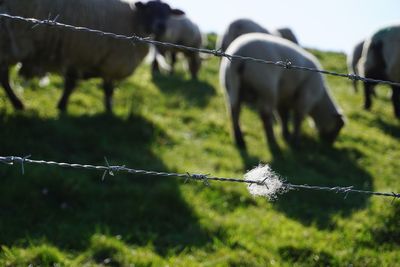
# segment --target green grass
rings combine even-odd
[[[326,192],[292,191],[273,202],[250,196],[244,185],[213,182],[210,187],[194,182],[184,184],[181,180],[120,174],[101,180],[102,172],[25,165],[26,173],[22,176],[20,167],[0,165],[1,188],[0,193],[0,266],[54,266],[203,266],[382,266],[397,266],[400,261],[400,206],[398,201],[363,195],[350,194],[346,199],[341,195]],[[0,89],[0,155],[23,155],[33,154],[31,158],[104,165],[104,155],[113,164],[159,171],[210,173],[217,176],[241,177],[245,171],[261,162],[270,163],[273,169],[292,183],[334,186],[354,186],[359,189],[383,191],[400,191],[398,171],[400,167],[400,124],[394,118],[386,87],[380,87],[371,112],[362,111],[362,95],[354,93],[348,80],[331,77],[327,80],[333,93],[346,115],[347,124],[333,148],[321,144],[314,129],[305,122],[303,141],[298,150],[292,150],[279,138],[282,153],[281,157],[273,157],[268,149],[260,120],[254,111],[246,107],[241,118],[249,153],[242,153],[234,146],[230,133],[230,123],[225,109],[224,96],[218,85],[218,58],[205,61],[198,82],[191,81],[181,67],[176,76],[151,78],[148,65],[140,67],[133,76],[120,84],[115,96],[115,116],[103,114],[102,92],[98,87],[99,81],[82,82],[72,97],[67,115],[59,115],[55,107],[61,92],[62,80],[52,75],[50,85],[41,89],[35,80],[19,91],[28,109],[23,112],[14,112]],[[313,51],[327,69],[346,73],[344,54]],[[23,81],[14,78],[16,88],[22,88]]]

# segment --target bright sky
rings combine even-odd
[[[353,46],[359,41],[365,38],[379,27],[393,23],[400,23],[400,0],[274,0],[166,0],[173,8],[180,8],[186,12],[189,17],[199,25],[203,32],[211,32],[222,33],[230,22],[238,18],[250,18],[270,30],[280,27],[289,27],[293,30],[302,46],[326,50],[343,51],[347,52],[352,50]]]

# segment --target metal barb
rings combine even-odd
[[[396,194],[395,192],[392,192],[393,198],[391,202],[391,205],[393,205],[396,200],[400,198],[400,194]]]
[[[21,157],[15,157],[14,160],[21,164],[21,171],[23,176],[25,173],[24,162],[32,156],[30,155],[20,158]]]
[[[223,51],[222,52],[222,48],[217,48],[219,49],[212,50],[212,54],[217,57],[223,57],[225,55]]]
[[[353,73],[349,74],[348,73],[348,78],[352,81],[359,81],[363,79],[359,76],[355,74],[351,74]]]
[[[190,174],[191,178],[195,180],[199,180],[203,181],[204,185],[208,187],[210,186],[209,179],[208,181],[209,173],[208,175],[200,174]]]
[[[268,177],[265,178],[265,179],[258,183],[258,185],[263,186],[264,186],[268,189],[269,189],[268,184],[267,186],[266,182],[268,179]]]
[[[104,157],[107,168],[107,169],[103,172],[102,179],[103,182],[107,174],[111,176],[115,176],[116,173],[124,169],[125,167],[125,165],[121,166],[110,166],[110,165],[106,157]]]
[[[192,177],[189,172],[186,172],[186,179],[184,181],[185,184],[189,182],[190,180],[191,178],[192,180]]]
[[[276,65],[281,66],[286,69],[291,69],[292,65],[292,62],[289,60],[285,60],[287,61],[280,61],[276,62]]]

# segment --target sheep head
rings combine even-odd
[[[319,128],[319,134],[321,139],[325,142],[329,144],[333,144],[337,137],[340,131],[343,127],[345,125],[345,121],[343,115],[341,114],[334,114],[330,120],[330,122],[325,124],[323,128]]]
[[[178,9],[173,9],[167,4],[161,1],[157,1],[153,0],[155,1],[150,1],[146,3],[138,2],[135,3],[135,7],[139,12],[145,26],[145,30],[147,34],[155,34],[156,39],[164,34],[166,29],[166,25],[168,18],[172,15],[178,15],[176,16],[184,15],[184,12]]]

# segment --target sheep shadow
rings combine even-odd
[[[303,136],[301,146],[295,149],[290,149],[282,151],[279,155],[275,156],[269,164],[275,172],[292,184],[302,184],[335,187],[338,186],[344,187],[353,186],[358,189],[369,190],[373,188],[372,177],[357,164],[357,160],[362,157],[362,153],[358,150],[350,148],[336,148],[319,142],[306,136]],[[360,194],[335,194],[335,192],[299,190],[292,190],[281,196],[277,200],[274,204],[275,209],[285,214],[291,218],[299,221],[305,225],[315,225],[321,229],[334,229],[335,227],[333,218],[338,215],[343,217],[350,216],[353,211],[361,209],[365,207],[368,200],[368,196]],[[254,164],[255,159],[247,156],[243,158],[245,165]]]
[[[216,94],[215,90],[213,86],[207,82],[199,80],[192,80],[185,78],[183,73],[178,72],[172,75],[167,75],[157,74],[153,76],[153,81],[156,86],[165,94],[172,95],[185,98],[183,99],[188,105],[200,107],[205,107],[208,103],[212,96]]]
[[[372,124],[376,126],[380,129],[385,133],[395,138],[400,138],[400,124],[398,120],[399,119],[393,119],[389,121],[378,117],[370,124]]]
[[[208,233],[201,227],[195,214],[183,198],[179,188],[180,180],[125,174],[108,175],[102,180],[103,173],[84,170],[72,170],[53,167],[36,166],[25,164],[25,175],[21,175],[21,170],[19,166],[12,167],[0,164],[0,176],[2,180],[0,191],[0,243],[9,246],[24,245],[28,242],[40,242],[44,240],[62,249],[73,250],[80,250],[87,247],[93,234],[100,233],[121,237],[128,243],[142,246],[152,244],[158,253],[163,254],[172,249],[178,251],[191,246],[202,246],[211,240],[212,233]],[[31,153],[32,158],[74,163],[105,165],[103,156],[107,157],[111,165],[125,164],[130,167],[149,170],[168,171],[162,162],[152,150],[152,146],[158,143],[169,145],[169,139],[163,131],[141,117],[133,116],[126,119],[105,115],[73,117],[64,116],[57,119],[45,119],[30,115],[19,114],[8,117],[0,116],[0,124],[1,154],[24,156]]]
[[[400,124],[398,119],[392,118],[389,119],[382,116],[378,114],[371,119],[372,118],[366,118],[366,116],[361,113],[356,113],[351,115],[350,114],[350,119],[357,121],[362,122],[371,127],[380,129],[382,132],[395,138],[400,138]]]
[[[379,222],[370,229],[371,235],[373,237],[373,241],[368,244],[362,244],[369,246],[376,246],[376,244],[383,245],[387,245],[384,247],[400,246],[400,230],[399,226],[400,216],[400,205],[396,200],[390,208],[389,206],[389,211],[387,215],[381,217]]]

